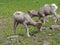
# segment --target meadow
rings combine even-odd
[[[18,40],[19,43],[12,41],[10,44],[7,40],[7,37],[12,36],[13,32],[13,17],[12,17],[14,12],[18,11],[22,11],[26,13],[27,13],[28,10],[33,9],[37,10],[42,6],[45,4],[50,4],[54,3],[58,6],[57,13],[59,13],[60,15],[60,0],[0,0],[0,45],[43,45],[44,41],[51,43],[49,44],[52,45],[60,45],[60,29],[50,30],[43,30],[43,31],[36,34],[34,35],[36,36],[32,36],[28,38],[28,36],[27,38],[25,34],[26,32],[22,25],[20,25],[18,26],[16,32],[18,36],[19,34],[19,38],[15,39]],[[32,35],[35,30],[36,32],[36,28],[32,26],[29,26],[30,32]],[[50,25],[54,24],[53,20],[52,22],[51,19],[49,19],[50,21],[48,23],[46,22],[47,23],[42,25],[44,26],[45,25],[47,24],[48,25]],[[33,20],[38,20],[38,17],[34,17]]]

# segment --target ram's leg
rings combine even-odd
[[[46,19],[45,14],[42,14],[40,20],[41,18],[41,20],[45,25],[45,21]]]
[[[16,28],[19,23],[19,22],[14,21],[13,30],[15,31],[13,31],[16,36]]]
[[[26,30],[26,34],[29,38],[30,37],[29,32],[29,31],[28,27],[26,23],[23,23],[24,26]]]
[[[59,19],[56,19],[55,23],[59,23]]]
[[[57,23],[59,20],[60,19],[57,19]]]
[[[46,22],[46,17],[44,17],[43,19],[44,21],[44,25]]]
[[[48,18],[50,17],[46,16],[46,22],[49,22]]]
[[[42,24],[40,24],[40,31],[42,31]]]
[[[54,22],[57,23],[57,19],[55,19]]]

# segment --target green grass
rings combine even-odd
[[[0,45],[8,45],[10,44],[5,44],[6,40],[7,37],[12,35],[13,27],[13,23],[12,16],[14,12],[18,11],[22,11],[26,13],[27,13],[28,10],[33,9],[37,10],[42,6],[45,4],[47,4],[56,3],[58,7],[57,13],[60,13],[60,0],[0,0],[0,28],[1,26],[0,31]],[[54,30],[43,30],[43,31],[36,34],[34,38],[34,36],[32,36],[29,38],[28,39],[25,35],[26,32],[22,25],[19,25],[17,28],[16,32],[18,36],[19,34],[20,38],[16,39],[19,40],[19,44],[18,45],[43,45],[44,40],[48,41],[50,44],[51,45],[60,45],[60,35],[57,34],[60,34],[60,29],[57,29],[53,31]],[[36,28],[32,26],[30,26],[29,29],[30,29],[30,33],[34,33],[32,32],[36,31]],[[49,22],[47,23],[49,24],[45,23],[48,25],[52,25],[54,23],[51,21]],[[18,44],[16,42],[12,42],[11,45],[16,45]],[[36,18],[32,18],[35,20],[39,19],[35,17]],[[52,34],[49,38],[48,34]]]

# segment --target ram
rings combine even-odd
[[[36,26],[39,32],[41,29],[40,29],[42,25],[42,22],[40,20],[36,21],[32,20],[32,18],[28,15],[30,14],[26,14],[20,11],[18,11],[13,14],[14,24],[14,34],[16,34],[16,28],[20,22],[21,25],[22,23],[25,28],[27,33],[25,34],[29,37],[30,37],[29,32],[28,25]]]
[[[53,14],[57,19],[56,15],[57,15],[56,11],[58,7],[57,6],[57,5],[53,3],[54,4],[45,4],[44,6],[40,7],[40,9],[36,11],[37,10],[29,10],[28,12],[30,16],[31,14],[31,17],[38,16],[40,20],[41,19],[44,23],[45,25],[46,18],[47,16]]]

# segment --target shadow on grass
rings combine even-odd
[[[25,34],[17,34],[20,36],[25,36]]]
[[[30,35],[36,37],[36,34],[40,32],[41,31],[33,31],[35,32],[31,32]]]

